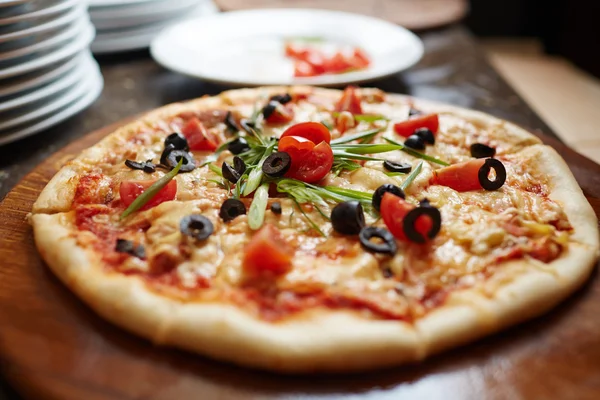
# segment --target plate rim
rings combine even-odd
[[[27,21],[33,19],[41,18],[59,13],[66,10],[71,7],[75,7],[81,0],[63,0],[56,4],[37,10],[4,18],[0,18],[0,26],[5,25]]]

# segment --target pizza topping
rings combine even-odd
[[[326,126],[321,123],[315,122],[304,122],[293,125],[287,129],[281,136],[281,138],[292,136],[301,137],[306,139],[312,142],[316,145],[322,142],[330,143],[331,139],[331,135],[329,131]]]
[[[234,133],[240,131],[240,129],[236,121],[235,120],[231,111],[228,111],[225,117],[224,122],[226,126],[230,131]]]
[[[274,214],[278,214],[278,215],[282,214],[282,208],[281,203],[277,202],[273,202],[275,203],[272,203],[270,209]]]
[[[243,202],[238,199],[227,199],[222,205],[219,212],[219,215],[223,221],[228,222],[232,220],[241,215],[246,214],[246,207]]]
[[[267,157],[265,161],[262,166],[262,170],[265,175],[272,177],[281,177],[287,173],[291,166],[292,160],[289,154],[283,151],[279,151],[274,153]]]
[[[264,118],[267,119],[275,112],[280,103],[276,101],[269,101],[263,108],[261,112],[262,112]]]
[[[415,135],[410,136],[405,140],[404,145],[405,146],[415,150],[425,150],[426,146],[426,144],[424,140],[419,136]]]
[[[433,145],[435,144],[435,137],[433,133],[430,129],[426,128],[419,128],[415,130],[414,135],[415,135],[421,138],[424,142],[428,144]]]
[[[334,230],[341,234],[350,235],[357,235],[365,225],[365,218],[362,206],[360,202],[355,200],[341,203],[335,206],[331,214],[331,222]]]
[[[185,235],[193,238],[200,241],[205,240],[213,233],[214,227],[211,221],[206,217],[202,215],[193,214],[183,217],[180,222],[180,229],[181,233]]]
[[[331,147],[324,140],[316,146],[314,142],[302,137],[296,136],[287,136],[280,139],[278,146],[279,151],[287,152],[291,158],[291,165],[286,175],[288,177],[310,183],[318,182],[326,176],[332,168],[334,156]]]
[[[483,189],[488,190],[497,190],[506,182],[506,170],[503,164],[497,159],[487,158],[489,159],[478,159],[456,164],[434,171],[432,183],[449,187],[460,192]],[[494,180],[489,179],[489,175],[492,168],[496,175]]]
[[[223,162],[221,170],[221,173],[224,179],[234,184],[238,182],[241,176],[241,174],[233,167],[227,163]]]
[[[145,210],[156,206],[166,201],[170,201],[175,199],[177,191],[177,181],[172,179],[178,174],[184,160],[180,160],[176,167],[155,182],[149,181],[141,181],[137,182],[131,181],[122,181],[119,190],[121,199],[127,208],[120,216],[121,220],[132,213],[138,210]]]
[[[495,148],[493,148],[484,144],[479,143],[475,143],[470,146],[470,152],[472,157],[477,158],[487,158],[494,157],[496,153],[496,152]]]
[[[115,251],[121,253],[125,253],[141,259],[145,259],[146,255],[145,248],[141,245],[135,245],[133,241],[118,238],[115,247]]]
[[[344,134],[348,130],[356,126],[356,121],[354,116],[350,112],[346,111],[342,111],[341,113],[334,113],[335,120],[336,124],[336,128],[340,134]]]
[[[372,205],[375,210],[380,211],[380,208],[383,196],[387,193],[390,193],[394,195],[403,199],[405,198],[404,191],[399,187],[392,184],[384,184],[377,188],[374,193],[372,199]]]
[[[194,158],[189,152],[182,150],[173,150],[172,145],[168,145],[170,150],[166,156],[165,161],[166,161],[165,165],[171,168],[175,168],[181,161],[181,166],[178,172],[189,172],[193,171],[196,167]]]
[[[253,230],[257,230],[263,225],[267,203],[268,203],[269,188],[270,184],[268,183],[264,183],[256,189],[253,200],[250,207],[248,217],[248,226]]]
[[[371,252],[392,255],[397,252],[397,245],[394,236],[387,230],[383,228],[370,226],[362,229],[359,234],[359,239],[362,247],[366,250]],[[379,239],[378,241],[374,241],[373,239]]]
[[[190,150],[188,142],[186,138],[180,133],[175,132],[166,137],[165,141],[164,142],[165,148],[170,145],[173,145],[174,149],[179,150],[189,151]]]
[[[154,173],[156,170],[156,166],[152,161],[150,158],[149,160],[148,160],[144,162],[138,162],[130,160],[125,160],[125,165],[130,168],[136,170],[142,170],[147,173]]]
[[[426,128],[430,130],[434,135],[438,132],[439,126],[439,118],[437,114],[432,114],[423,116],[420,115],[410,119],[394,124],[394,131],[399,135],[407,138],[415,133],[416,130],[420,128]]]
[[[354,115],[363,113],[360,99],[356,92],[356,87],[352,86],[347,86],[342,95],[335,107],[335,111],[339,112],[348,111]]]
[[[278,275],[285,273],[291,269],[292,265],[292,257],[293,251],[283,238],[280,231],[274,226],[270,224],[265,224],[251,239],[244,249],[244,255],[242,263],[244,270],[251,274],[269,273]]]
[[[433,239],[439,232],[441,228],[441,215],[438,209],[430,205],[427,200],[422,201],[420,205],[416,207],[400,197],[396,196],[391,193],[385,193],[381,203],[381,215],[386,225],[391,232],[397,239],[405,241],[411,241],[417,243],[425,243],[429,240]]]
[[[262,111],[266,122],[270,124],[282,124],[287,123],[292,121],[294,117],[294,113],[293,109],[290,104],[286,105],[281,105],[283,104],[277,102],[271,101],[265,107]]]
[[[391,172],[402,173],[407,173],[411,172],[412,168],[411,164],[405,163],[400,163],[388,160],[387,160],[383,162],[383,167],[387,170]]]
[[[210,135],[198,118],[194,117],[185,124],[182,129],[182,133],[187,139],[190,149],[194,151],[213,151],[217,149],[218,145],[218,140],[214,135]]]
[[[227,148],[232,154],[237,155],[238,155],[249,150],[250,150],[250,145],[249,147],[247,140],[242,137],[237,137],[237,138],[231,141],[227,144]]]
[[[288,93],[284,93],[286,94],[280,94],[271,96],[269,100],[271,101],[275,101],[285,105],[286,104],[292,101],[292,96]]]
[[[419,110],[412,107],[411,107],[409,111],[409,117],[415,116],[419,116],[423,114],[423,112]]]
[[[387,142],[396,146],[400,150],[412,156],[431,162],[444,166],[449,166],[450,164],[444,161],[439,159],[420,152],[413,149],[404,145],[398,143],[386,137],[382,138]]]

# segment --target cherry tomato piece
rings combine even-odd
[[[259,274],[265,272],[277,274],[282,274],[290,270],[292,263],[292,256],[293,252],[283,238],[279,229],[270,224],[266,224],[251,238],[250,242],[246,245],[242,263],[244,270],[252,274]]]
[[[408,137],[414,134],[415,130],[421,128],[426,128],[430,130],[435,134],[438,132],[439,126],[439,119],[437,114],[429,114],[431,115],[420,116],[403,121],[395,124],[394,129],[397,134],[404,137]]]
[[[361,69],[368,67],[370,64],[370,60],[366,53],[361,49],[359,48],[355,48],[352,56],[349,60],[349,62],[350,66],[354,68]]]
[[[431,183],[449,187],[457,191],[462,192],[482,189],[482,187],[478,177],[479,171],[486,161],[486,159],[476,159],[448,166],[434,171],[434,175]]]
[[[308,139],[296,136],[286,136],[279,141],[278,149],[289,154],[292,160],[291,166],[289,170],[285,175],[287,177],[300,180],[309,183],[314,183],[319,181],[324,178],[331,169],[333,162],[333,153],[331,147],[324,141],[316,145]]]
[[[188,142],[190,150],[199,151],[213,151],[217,149],[219,140],[214,135],[210,135],[198,118],[192,118],[183,126],[182,131]]]
[[[329,144],[331,140],[331,136],[329,130],[323,124],[316,122],[305,122],[303,123],[296,124],[286,129],[286,130],[281,136],[281,138],[289,136],[296,136],[305,138],[311,141],[316,144],[318,144],[323,141]]]
[[[269,116],[265,121],[269,124],[282,124],[287,123],[293,120],[294,116],[294,112],[291,104],[282,105],[278,104],[274,111]]]
[[[388,192],[386,192],[382,198],[380,209],[381,216],[389,231],[399,240],[408,241],[408,239],[403,228],[403,220],[408,213],[416,207],[400,197]],[[428,233],[433,226],[433,221],[427,216],[423,215],[418,218],[415,223],[415,230],[426,238]]]
[[[127,207],[150,186],[156,182],[154,181],[123,181],[120,185],[119,191],[122,202]],[[147,210],[167,201],[171,201],[175,199],[177,191],[177,182],[174,178],[143,206],[140,210]]]
[[[341,98],[338,102],[335,108],[336,112],[348,111],[354,115],[358,114],[362,114],[361,100],[358,96],[356,92],[356,87],[348,86],[344,91]]]

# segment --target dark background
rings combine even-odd
[[[600,52],[598,48],[600,41],[600,0],[470,0],[470,12],[465,21],[466,25],[478,36],[491,36],[536,37],[540,39],[547,53],[563,56],[581,68],[600,78]]]

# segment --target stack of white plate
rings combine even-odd
[[[99,95],[103,86],[102,76],[88,49],[95,33],[86,12],[86,2],[81,0],[0,0],[0,144],[4,144],[46,129],[76,114],[91,104]]]
[[[98,33],[91,47],[94,54],[99,54],[134,50],[147,48],[156,35],[163,29],[171,25],[186,19],[216,13],[217,9],[212,0],[90,0],[89,13],[92,21]]]

